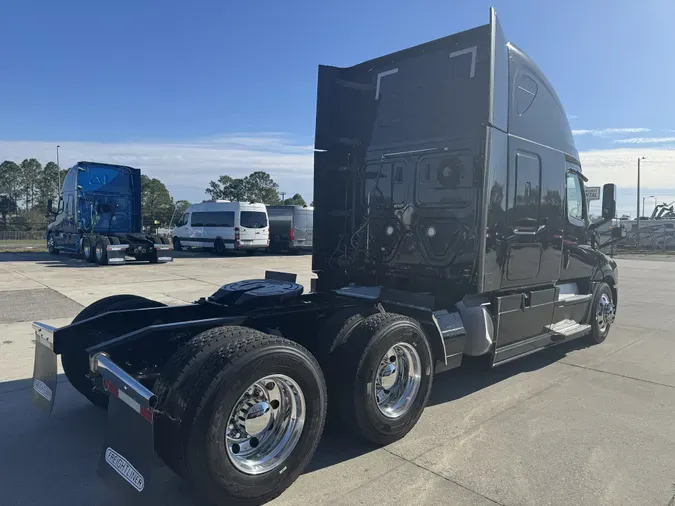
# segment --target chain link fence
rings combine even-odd
[[[675,252],[675,220],[671,219],[662,219],[658,220],[641,220],[638,234],[638,230],[636,220],[615,220],[611,227],[623,227],[626,231],[626,237],[619,241],[615,241],[608,247],[604,249],[611,254],[619,253],[623,251],[627,252],[656,253],[671,253]],[[599,230],[601,244],[611,239],[609,225]]]
[[[45,240],[45,231],[40,230],[24,231],[0,231],[0,242],[5,241],[36,241]]]

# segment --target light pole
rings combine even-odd
[[[637,161],[637,247],[639,250],[640,244],[640,166],[641,160],[645,160],[645,157],[639,157]]]
[[[656,197],[652,195],[653,196],[650,196],[642,197],[642,216],[645,216],[645,200],[648,198],[654,198],[656,203]]]
[[[285,200],[285,196],[286,192],[279,192],[281,195],[281,203],[283,204]]]
[[[60,145],[57,145],[56,148],[57,167],[58,169],[57,175],[58,181],[58,186],[57,190],[59,193],[61,188],[60,177],[60,170],[59,155],[59,151]]]

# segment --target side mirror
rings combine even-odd
[[[614,219],[616,214],[616,185],[612,183],[608,183],[603,186],[602,203],[602,215],[603,219],[608,220]]]
[[[53,207],[53,203],[52,199],[48,199],[47,204],[47,209],[48,213],[53,214],[54,214]]]

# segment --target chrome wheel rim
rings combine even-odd
[[[604,292],[600,297],[597,308],[596,316],[599,332],[604,333],[614,321],[615,315],[615,309],[610,296]]]
[[[381,359],[375,375],[375,395],[379,411],[388,418],[398,418],[406,414],[413,404],[420,389],[422,375],[421,371],[422,367],[419,355],[415,348],[410,343],[397,343],[389,349]]]
[[[304,395],[298,384],[288,376],[278,374],[264,377],[249,386],[237,402],[229,415],[225,432],[225,444],[228,457],[234,466],[241,472],[251,475],[259,475],[275,469],[285,461],[299,442],[305,422],[306,412]]]
[[[83,249],[85,257],[89,258],[91,251],[90,243],[86,242],[83,247]]]
[[[50,251],[54,250],[54,247],[55,245],[53,236],[50,236],[48,240],[48,248]]]
[[[103,256],[103,251],[102,246],[97,246],[95,250],[97,260],[101,260]]]

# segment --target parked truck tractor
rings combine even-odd
[[[128,294],[103,299],[84,309],[71,325],[58,328],[35,322],[36,343],[33,399],[50,412],[56,397],[57,355],[61,355],[66,376],[83,395],[108,412],[108,430],[99,465],[101,476],[134,494],[149,495],[155,454],[213,504],[261,504],[279,495],[304,471],[317,447],[328,411],[345,431],[377,445],[387,445],[404,437],[416,425],[428,401],[435,374],[460,366],[465,356],[483,356],[493,367],[576,338],[595,345],[606,340],[614,319],[618,295],[617,264],[592,246],[594,227],[615,215],[615,186],[604,185],[601,221],[589,224],[582,168],[565,111],[544,74],[522,50],[507,42],[493,11],[486,25],[347,68],[319,67],[314,170],[315,215],[313,265],[317,278],[308,294],[292,274],[268,272],[265,279],[235,281],[190,305],[170,306]]]
[[[48,210],[55,218],[48,226],[46,243],[50,254],[55,255],[62,251],[83,256],[85,260],[102,265],[125,263],[127,258],[154,263],[172,262],[172,245],[167,238],[142,233],[141,204],[141,185],[140,170],[130,167],[91,162],[80,161],[66,173],[56,210],[52,202],[48,200]]]

